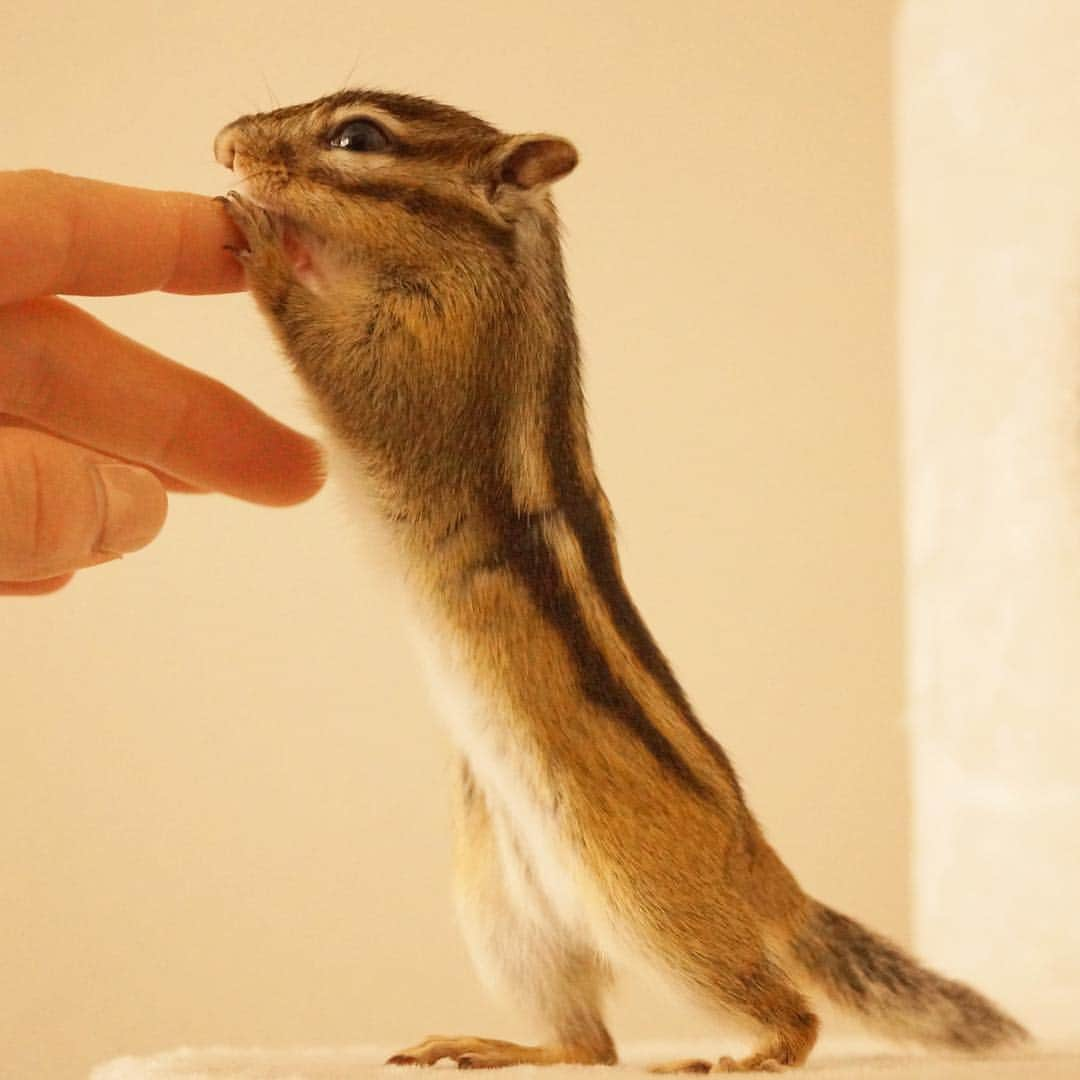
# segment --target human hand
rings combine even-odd
[[[175,363],[115,331],[53,294],[114,295],[155,289],[186,294],[227,292],[243,288],[242,271],[224,246],[238,240],[224,210],[211,199],[191,194],[146,191],[40,171],[0,173],[0,595],[47,593],[64,585],[76,571],[140,549],[157,535],[166,517],[168,491],[218,491],[264,505],[288,505],[310,497],[322,485],[322,456],[315,442],[275,421],[222,383]]]

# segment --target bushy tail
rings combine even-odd
[[[962,983],[947,979],[925,968],[898,947],[849,918],[811,900],[808,920],[793,944],[793,957],[830,1001],[860,1016],[871,1028],[894,1038],[915,1040],[925,1045],[967,1051],[986,1050],[1018,1043],[1030,1038],[1025,1029],[982,995]]]

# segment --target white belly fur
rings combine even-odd
[[[603,930],[595,925],[596,907],[585,904],[578,861],[559,836],[551,805],[553,793],[544,791],[526,748],[516,744],[508,725],[499,717],[496,704],[480,694],[458,655],[457,644],[437,626],[438,618],[407,586],[401,592],[412,637],[436,705],[454,741],[468,761],[476,782],[484,793],[494,816],[506,885],[524,913],[541,923],[554,915],[565,930],[584,940],[594,940]],[[346,442],[331,434],[326,441],[331,469],[352,518],[363,531],[364,546],[389,576],[404,584],[407,569],[370,497],[363,470]],[[528,881],[520,863],[523,854],[532,872]],[[542,904],[537,904],[536,889],[542,892]]]
[[[551,803],[551,795],[543,790],[525,748],[517,744],[509,728],[496,713],[497,706],[480,695],[456,655],[455,645],[420,618],[413,620],[413,636],[438,708],[492,810],[508,888],[534,918],[543,919],[546,914],[538,910],[533,890],[538,887],[547,903],[564,927],[576,936],[591,937],[587,932],[590,913],[585,903],[577,860],[560,836]],[[519,865],[521,854],[527,859],[534,880],[526,881]]]

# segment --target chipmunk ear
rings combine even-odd
[[[521,189],[530,190],[560,179],[572,171],[578,162],[578,155],[574,146],[567,140],[552,135],[519,135],[510,141],[508,150],[497,167],[497,181],[501,184],[508,184]]]

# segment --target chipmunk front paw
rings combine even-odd
[[[244,268],[249,287],[255,295],[274,310],[294,284],[292,265],[287,249],[286,226],[280,216],[234,191],[216,198],[242,234],[246,246],[226,245],[226,250],[230,251]]]
[[[282,232],[280,219],[262,207],[234,191],[230,191],[224,196],[216,196],[215,201],[221,204],[242,234],[247,244],[246,248],[227,244],[225,248],[246,265],[268,246],[281,246]]]
[[[226,250],[230,251],[244,267],[250,288],[276,315],[286,293],[298,285],[307,293],[318,295],[324,292],[328,273],[334,266],[333,258],[327,256],[325,245],[308,231],[289,219],[234,191],[229,191],[226,196],[216,197],[244,237],[247,246],[226,245]]]

